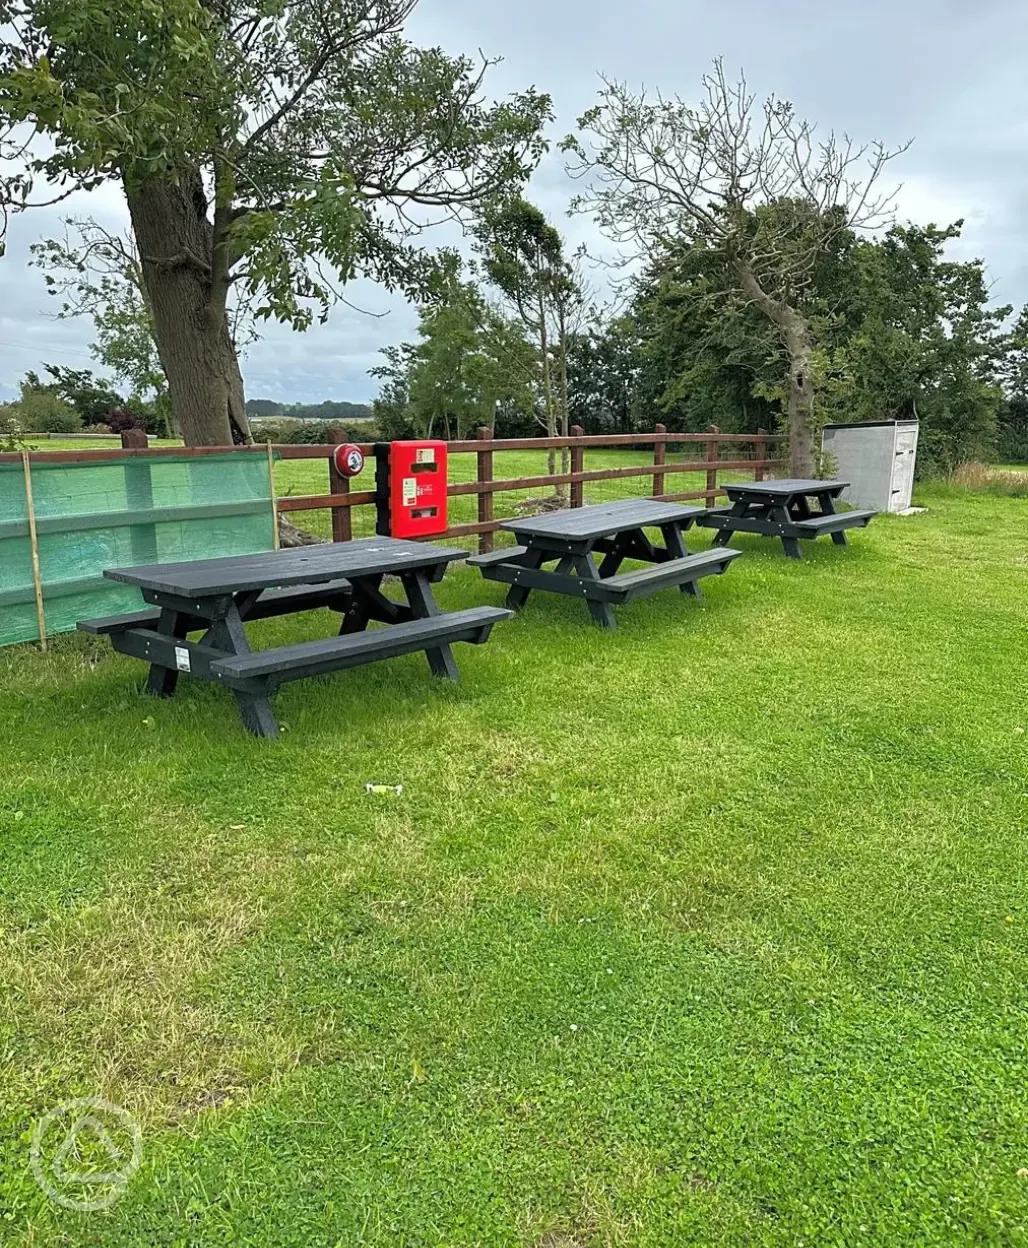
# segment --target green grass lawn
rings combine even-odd
[[[746,554],[695,603],[672,592],[618,609],[618,632],[596,630],[579,602],[538,595],[484,647],[459,647],[460,686],[434,682],[421,655],[285,687],[275,705],[289,732],[276,744],[247,738],[224,690],[184,683],[175,700],[152,704],[139,695],[145,669],[92,638],[62,638],[47,656],[30,647],[0,651],[0,1219],[2,1243],[136,1248],[140,1245],[516,1245],[528,1248],[712,1245],[1028,1244],[1028,1065],[1025,632],[1028,555],[1025,502],[936,487],[919,491],[926,515],[879,519],[844,551],[820,540],[797,565],[769,541],[737,539]],[[75,1213],[48,1203],[29,1171],[29,1132],[53,1104],[98,1095],[128,1108],[142,1126],[143,1163],[119,1202],[105,1212]],[[502,601],[502,588],[460,565],[439,586],[446,608]],[[313,615],[254,626],[263,643],[324,635],[328,619]],[[364,782],[403,783],[402,797],[365,796]]]

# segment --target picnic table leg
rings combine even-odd
[[[440,609],[434,598],[428,576],[424,571],[419,570],[404,574],[402,580],[414,619],[420,619],[434,617],[441,614]],[[451,645],[429,647],[425,651],[432,675],[454,681],[459,681],[459,672],[453,655]]]
[[[405,617],[405,613],[399,604],[386,597],[380,589],[383,574],[378,574],[369,577],[351,578],[352,597],[350,610],[344,615],[339,635],[354,634],[365,630],[372,618],[379,619],[387,623],[397,622]]]
[[[527,586],[512,585],[508,592],[505,604],[508,609],[518,610],[524,606],[528,599],[530,590]],[[545,554],[542,550],[530,546],[526,553],[519,561],[520,565],[526,568],[538,570],[542,565]]]
[[[605,578],[616,574],[627,555],[627,547],[632,543],[622,535],[615,539],[614,545],[603,558],[599,568],[599,577]],[[573,564],[573,560],[565,558],[556,571],[561,572],[567,572]]]
[[[261,692],[233,691],[243,723],[247,730],[261,738],[274,739],[280,736],[279,728],[270,704],[266,682],[262,682]],[[224,615],[214,621],[201,643],[223,650],[228,654],[243,655],[252,653],[245,631],[239,604],[233,600],[229,605]],[[242,600],[244,610],[248,609],[245,596]]]
[[[680,527],[675,524],[670,524],[661,527],[667,550],[671,559],[681,559],[688,558],[688,551]],[[680,584],[680,592],[702,601],[702,593],[696,581]]]
[[[151,664],[145,688],[147,694],[157,697],[171,697],[176,690],[179,674],[178,670]],[[187,636],[190,617],[165,606],[161,611],[156,631],[172,639],[181,640]]]
[[[793,559],[802,560],[802,555],[797,538],[782,536],[783,547],[787,556]]]
[[[617,626],[613,611],[609,603],[591,599],[586,599],[592,617],[597,624],[606,629],[615,629]],[[601,582],[602,578],[597,568],[592,553],[574,556],[574,568],[581,579]]]
[[[281,735],[266,692],[262,695],[234,691],[238,708],[245,728],[258,738],[275,739]]]
[[[726,529],[718,529],[715,533],[712,542],[712,546],[721,547],[727,547],[733,535],[733,531]]]
[[[827,515],[832,515],[837,514],[837,510],[835,506],[835,498],[831,492],[826,492],[818,496],[822,514]],[[847,536],[845,532],[840,530],[831,534],[832,540],[835,545],[847,547],[849,544]]]

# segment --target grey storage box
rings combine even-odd
[[[882,512],[903,512],[911,507],[919,427],[917,420],[835,424],[824,426],[822,452],[832,458],[831,475],[851,483],[841,498],[850,505]]]

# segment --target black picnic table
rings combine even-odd
[[[467,563],[480,568],[486,578],[510,584],[505,606],[517,610],[525,604],[532,589],[547,590],[584,599],[595,622],[608,629],[617,627],[611,606],[675,586],[697,598],[702,597],[697,583],[702,577],[722,573],[740,552],[717,550],[690,555],[681,534],[706,513],[703,508],[682,506],[653,499],[639,498],[562,510],[506,521],[500,527],[515,533],[521,544],[469,558]],[[649,568],[618,573],[626,558],[656,565]],[[645,529],[659,529],[665,545],[655,547]],[[548,570],[542,565],[556,561],[556,569]],[[597,567],[596,554],[604,556]]]
[[[79,622],[79,630],[109,636],[116,650],[151,663],[146,691],[157,696],[172,696],[180,673],[225,685],[234,692],[245,726],[258,737],[276,737],[280,733],[268,697],[283,682],[423,650],[434,675],[456,680],[459,674],[450,647],[455,642],[485,643],[495,623],[510,617],[510,611],[485,606],[442,614],[430,587],[442,577],[450,561],[465,557],[467,552],[384,536],[249,555],[107,570],[107,578],[139,586],[144,600],[155,610]],[[325,607],[343,616],[338,636],[252,652],[243,624],[251,620]],[[399,577],[406,601],[398,601],[381,592],[385,575]],[[371,620],[383,622],[384,628],[367,629]],[[188,638],[195,631],[203,634],[196,642]]]
[[[810,540],[828,532],[836,545],[848,545],[845,529],[868,526],[877,513],[873,511],[836,511],[835,503],[850,482],[807,479],[784,479],[758,482],[724,483],[723,488],[731,501],[729,506],[710,508],[697,523],[718,530],[713,540],[716,546],[724,547],[736,532],[780,537],[786,554],[793,559],[802,559],[798,540]]]

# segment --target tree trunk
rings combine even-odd
[[[805,318],[794,313],[794,320],[783,330],[790,361],[787,386],[790,472],[794,478],[812,478],[815,471],[815,428],[814,391],[811,364],[811,351]]]
[[[555,439],[557,435],[557,424],[554,408],[553,391],[550,367],[548,333],[546,323],[546,311],[541,293],[539,299],[539,325],[540,347],[543,376],[547,437]],[[552,447],[548,449],[547,471],[550,476],[556,475],[556,449]],[[562,486],[554,486],[554,493],[561,496]]]
[[[157,349],[168,381],[171,402],[186,445],[226,445],[249,439],[242,378],[224,307],[225,290],[212,289],[213,227],[207,215],[207,204],[199,174],[186,172],[178,183],[150,178],[137,184],[126,182],[125,189],[148,299],[152,308]]]
[[[732,262],[743,292],[761,311],[779,327],[789,356],[789,371],[786,384],[789,444],[790,474],[795,478],[812,478],[815,470],[815,403],[809,325],[805,316],[789,304],[771,297],[763,288],[748,264],[740,256],[732,256]]]
[[[564,308],[561,306],[559,313],[559,375],[561,410],[560,426],[561,436],[568,437],[570,433],[567,361],[567,328]],[[570,472],[570,449],[566,445],[561,451],[561,472],[564,476]]]

